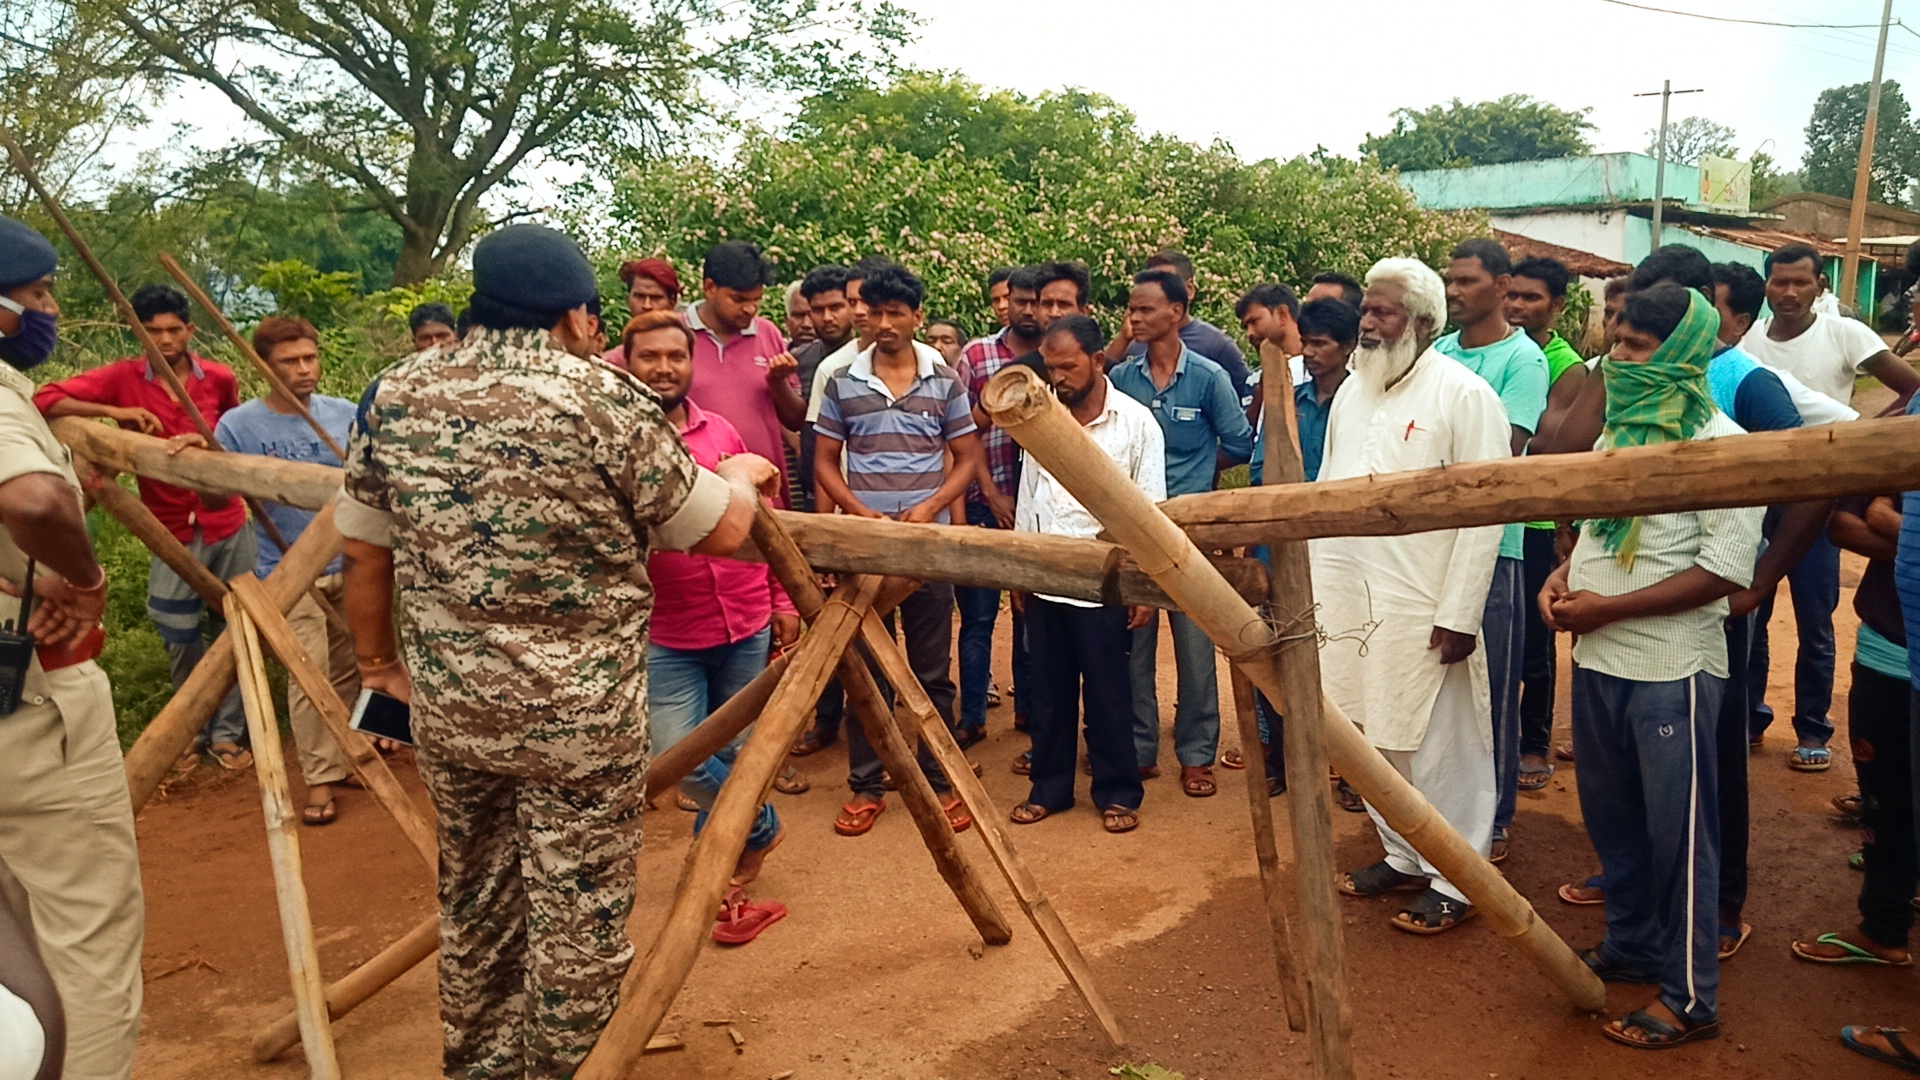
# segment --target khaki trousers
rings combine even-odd
[[[125,1080],[134,1061],[142,997],[141,955],[144,929],[144,907],[132,812],[108,679],[95,663],[86,663],[47,674],[34,668],[21,709],[0,719],[0,853],[27,892],[40,948],[64,1003],[68,1026],[65,1076],[72,1080]]]
[[[351,710],[360,692],[358,667],[350,636],[334,630],[311,595],[303,596],[286,617],[303,650],[328,677],[344,704]],[[309,786],[339,782],[349,775],[346,757],[314,705],[295,680],[289,679],[287,689],[290,726],[295,738],[303,780]],[[328,575],[317,580],[315,586],[336,609],[344,614],[342,575]]]

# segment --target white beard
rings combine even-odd
[[[1376,391],[1383,391],[1405,375],[1420,355],[1419,341],[1415,332],[1411,328],[1398,339],[1370,348],[1363,344],[1355,349],[1350,364],[1353,373],[1363,379]]]

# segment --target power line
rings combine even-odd
[[[1860,24],[1829,24],[1785,22],[1727,17],[1655,7],[1622,0],[1600,0],[1603,2],[1649,12],[1693,18],[1708,21],[1781,28],[1850,30],[1855,29],[1879,29],[1880,23]],[[1894,24],[1920,38],[1920,31],[1915,31],[1899,20],[1892,20]]]

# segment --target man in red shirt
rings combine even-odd
[[[173,447],[205,446],[187,413],[143,357],[130,357],[42,387],[34,396],[34,404],[49,420],[62,416],[105,417],[128,429],[168,439]],[[209,496],[141,477],[138,485],[143,505],[215,576],[223,580],[253,571],[258,551],[242,500]],[[131,301],[136,314],[210,427],[239,403],[238,382],[229,367],[191,353],[193,330],[186,296],[170,285],[148,285],[135,293]],[[201,597],[157,556],[150,558],[148,612],[169,651],[172,682],[177,690],[205,654]],[[245,718],[237,686],[227,696],[198,740],[226,769],[250,769],[253,757],[244,746]],[[180,764],[190,767],[198,758],[198,745]]]

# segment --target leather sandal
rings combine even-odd
[[[1182,766],[1181,773],[1182,790],[1187,796],[1198,798],[1209,797],[1218,793],[1211,766]]]

